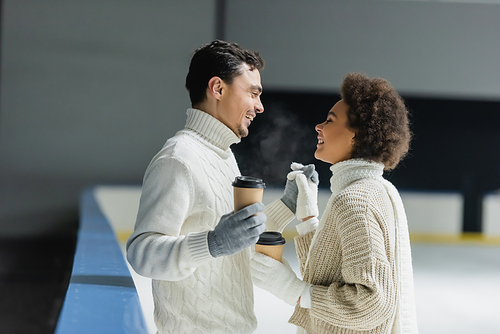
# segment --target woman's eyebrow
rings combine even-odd
[[[330,115],[336,118],[337,118],[336,114],[332,111],[329,111],[328,116],[330,116]]]

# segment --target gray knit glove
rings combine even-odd
[[[297,199],[299,191],[295,178],[291,179],[287,177],[284,195],[282,196],[281,200],[295,215],[297,208]],[[311,164],[304,166],[299,163],[292,163],[291,168],[293,172],[298,172],[302,171],[307,180],[311,181],[318,186],[319,183],[319,178],[318,174],[315,170],[315,165]]]
[[[208,232],[208,245],[210,253],[214,258],[235,254],[256,243],[260,234],[264,232],[265,228],[266,215],[261,212],[264,208],[264,204],[260,203],[255,203],[244,208],[234,213],[230,213],[222,216],[218,224],[213,231]]]

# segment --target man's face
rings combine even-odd
[[[262,113],[264,109],[260,99],[262,89],[260,75],[259,71],[255,69],[251,70],[247,64],[242,63],[242,74],[234,78],[232,84],[223,86],[218,108],[218,119],[227,126],[240,138],[248,136],[248,129],[251,123],[258,113]]]

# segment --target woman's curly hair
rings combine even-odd
[[[386,170],[394,169],[409,150],[409,144],[412,136],[409,126],[408,111],[405,106],[404,101],[387,80],[380,78],[371,79],[361,73],[349,73],[344,78],[341,88],[341,96],[343,100],[349,107],[348,116],[348,125],[355,133],[352,158],[361,158],[383,163]]]

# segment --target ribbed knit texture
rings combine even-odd
[[[287,224],[291,222],[295,217],[293,212],[279,199],[277,199],[270,204],[265,207],[264,212],[267,218],[266,223],[266,231],[277,231],[282,233]]]
[[[222,215],[233,211],[233,191],[231,183],[240,173],[230,145],[239,142],[239,138],[228,128],[210,115],[195,109],[188,109],[186,127],[169,140],[158,154],[154,157],[145,174],[139,211],[134,233],[127,244],[127,259],[138,273],[153,278],[153,290],[155,322],[159,333],[252,333],[256,327],[256,320],[253,309],[253,287],[249,270],[250,248],[232,256],[212,258],[208,252],[207,233],[215,227]]]
[[[406,218],[402,202],[396,189],[387,181],[383,179],[383,164],[354,159],[333,165],[331,183],[332,194],[319,224],[317,230],[295,238],[296,248],[303,280],[312,284],[311,308],[307,309],[297,306],[290,322],[305,329],[308,334],[319,333],[368,333],[372,334],[387,333],[418,333],[414,303],[411,255]]]

